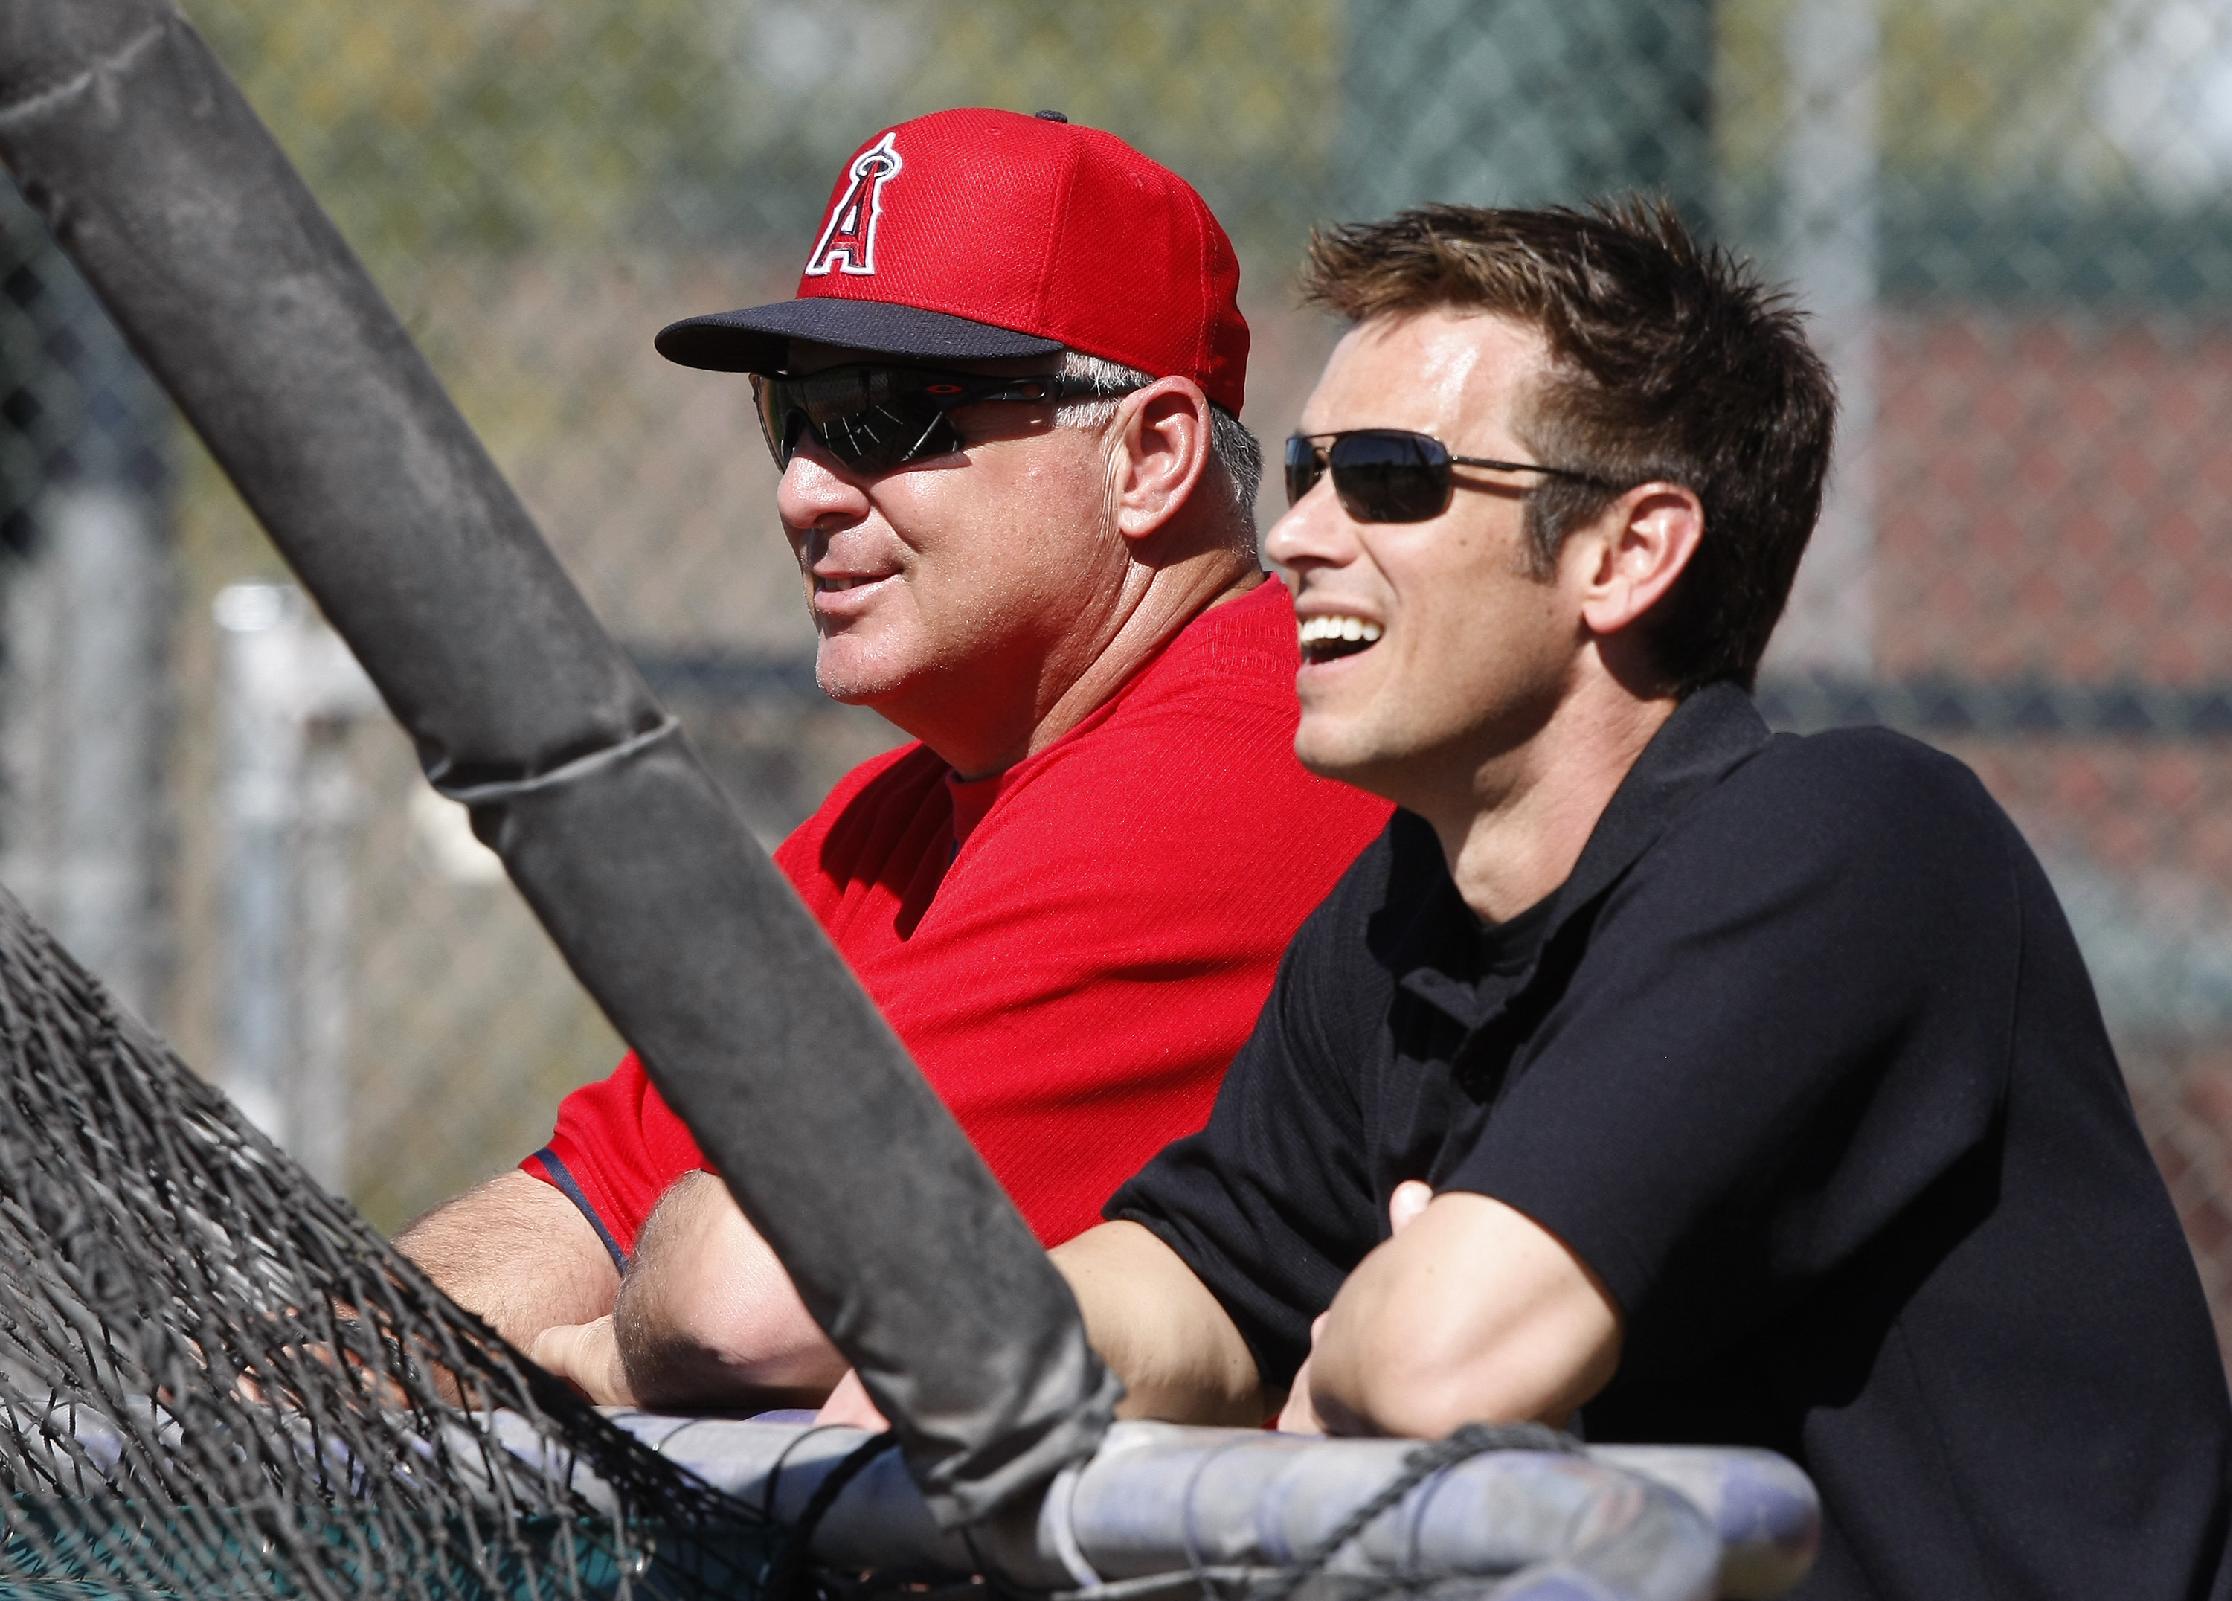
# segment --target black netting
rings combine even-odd
[[[0,1596],[524,1597],[745,1595],[773,1542],[760,1520],[626,1437],[440,1293],[344,1203],[328,1195],[199,1079],[0,892],[0,1340]]]

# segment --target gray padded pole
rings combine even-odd
[[[794,1276],[806,1303],[897,1427],[909,1465],[941,1523],[964,1523],[1041,1485],[1106,1431],[1117,1384],[1090,1353],[1070,1293],[943,1106],[571,583],[359,264],[205,45],[165,0],[0,0],[0,154],[154,376],[165,385],[412,737],[430,781],[466,805],[539,919]]]

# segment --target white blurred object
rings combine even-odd
[[[468,810],[426,785],[414,790],[408,806],[414,843],[425,861],[438,873],[453,883],[478,886],[505,883],[505,872],[501,858],[473,835]]]
[[[224,759],[226,996],[219,1084],[252,1121],[297,1158],[329,1190],[343,1187],[348,1126],[346,1064],[352,847],[363,806],[360,785],[348,768],[344,740],[351,724],[382,709],[376,693],[348,650],[292,585],[257,583],[227,586],[212,603],[221,642],[221,735]]]
[[[2157,199],[2188,203],[2217,201],[2232,187],[2232,0],[2110,0],[2096,24],[2103,62],[2092,91],[2092,114],[2101,135],[2126,162],[2136,183]]]

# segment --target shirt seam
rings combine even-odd
[[[592,1227],[618,1270],[624,1273],[628,1265],[628,1256],[589,1198],[580,1182],[551,1146],[547,1145],[534,1154],[533,1160],[541,1161],[551,1185],[573,1203]]]
[[[1979,1524],[1961,1475],[1954,1471],[1953,1461],[1940,1428],[1940,1413],[1906,1334],[1904,1317],[1893,1319],[1886,1338],[1897,1346],[1897,1358],[1923,1404],[1921,1409],[1938,1468],[1951,1499],[1959,1511],[1959,1525],[1964,1537],[1971,1574],[1980,1587],[1975,1593],[1981,1601],[1988,1601],[2002,1592],[1988,1580],[1992,1569],[1976,1536]],[[1856,1561],[1860,1555],[1860,1547],[1855,1543],[1852,1548]]]

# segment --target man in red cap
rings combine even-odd
[[[871,706],[917,741],[852,772],[775,857],[1048,1245],[1088,1228],[1113,1190],[1165,1142],[1200,1126],[1296,927],[1386,818],[1385,804],[1305,774],[1292,755],[1297,625],[1281,585],[1261,583],[1252,515],[1261,451],[1239,421],[1248,343],[1230,242],[1193,188],[1114,137],[1048,114],[964,109],[881,130],[844,167],[792,301],[687,319],[660,332],[658,350],[681,365],[750,374],[767,443],[783,473],[776,500],[817,632],[817,681],[834,699]],[[399,1242],[446,1290],[600,1399],[679,1405],[825,1391],[843,1366],[631,1054],[610,1077],[569,1096],[542,1151],[414,1225]]]

